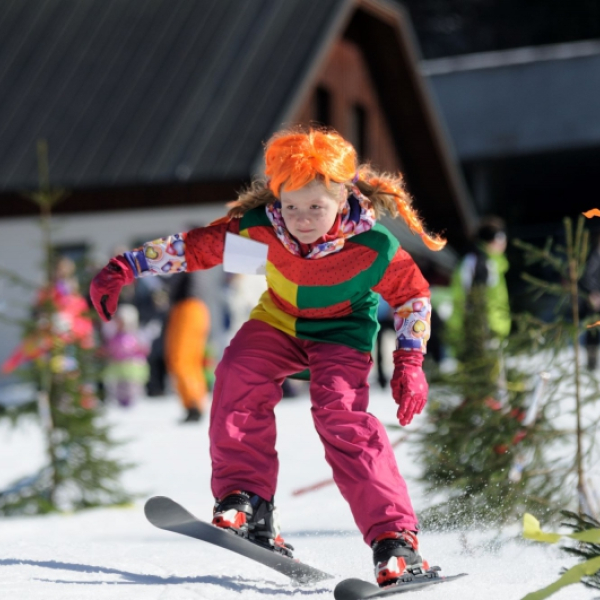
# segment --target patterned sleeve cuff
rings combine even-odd
[[[145,243],[142,247],[129,252],[125,252],[124,255],[132,269],[136,278],[146,277],[152,275],[162,275],[182,272],[187,270],[187,263],[185,254],[186,246],[185,239],[187,233],[179,233]]]
[[[426,346],[430,336],[431,306],[430,299],[425,297],[411,299],[400,307],[394,309],[394,324],[397,338],[396,349],[426,353]]]

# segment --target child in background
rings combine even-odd
[[[115,327],[113,333],[107,333],[104,345],[104,351],[107,361],[103,378],[109,397],[117,401],[120,406],[127,407],[144,394],[144,388],[149,376],[149,370],[147,359],[149,348],[139,331],[139,315],[137,309],[131,304],[121,304],[117,309],[115,315]]]
[[[377,582],[383,586],[397,581],[403,573],[424,568],[417,541],[418,522],[385,429],[378,419],[367,411],[369,400],[368,376],[372,366],[371,354],[378,329],[377,316],[378,293],[393,307],[397,340],[391,388],[400,425],[407,425],[426,403],[428,387],[422,368],[430,324],[429,286],[415,263],[390,232],[376,220],[386,212],[393,217],[401,216],[430,249],[440,250],[446,242],[425,232],[400,177],[377,172],[369,165],[358,165],[355,149],[335,131],[294,129],[276,133],[265,148],[265,179],[255,181],[232,203],[227,216],[207,226],[157,240],[112,259],[92,281],[91,298],[102,319],[112,318],[122,286],[144,276],[210,268],[223,262],[226,232],[237,234],[268,245],[266,276],[268,288],[246,322],[234,336],[217,368],[209,432],[212,464],[213,524],[240,533],[278,552],[291,556],[291,549],[281,537],[274,502],[278,471],[274,408],[282,397],[282,383],[287,376],[309,369],[313,420],[337,485],[348,504],[366,543],[372,548]]]

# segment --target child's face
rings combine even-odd
[[[502,254],[506,251],[507,243],[507,239],[505,233],[498,233],[492,241],[488,243],[488,251],[492,254]]]
[[[124,320],[121,317],[117,316],[114,319],[117,331],[121,332],[125,332],[126,328]]]
[[[340,191],[337,199],[332,197],[331,193],[322,183],[314,181],[298,190],[291,191],[281,190],[281,210],[283,219],[288,230],[296,239],[305,244],[310,244],[315,242],[329,231],[333,225],[346,197],[344,186],[338,184],[332,189],[336,192]]]

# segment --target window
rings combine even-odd
[[[55,275],[71,280],[80,293],[87,290],[91,273],[89,271],[90,266],[88,261],[89,245],[85,243],[76,243],[72,244],[58,244],[52,247],[52,253],[53,257],[52,262]]]
[[[314,102],[314,114],[315,120],[319,125],[331,126],[331,93],[325,87],[320,86],[316,88]]]
[[[354,146],[358,154],[360,160],[364,160],[367,153],[367,111],[361,104],[354,104],[351,109],[350,115],[349,134],[349,140]]]
[[[85,243],[74,243],[72,244],[58,244],[53,246],[52,251],[55,259],[63,258],[71,260],[75,266],[78,274],[81,274],[87,266],[88,255],[89,249],[89,245]]]

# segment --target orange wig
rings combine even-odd
[[[350,182],[356,173],[357,156],[353,146],[336,133],[329,131],[310,129],[307,133],[284,131],[276,134],[269,140],[265,152],[265,174],[269,179],[269,188],[276,197],[280,198],[280,191],[283,185],[289,191],[297,190],[317,178],[322,178],[327,188],[331,181],[339,183]]]

